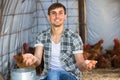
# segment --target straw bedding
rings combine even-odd
[[[83,80],[120,80],[120,69],[93,69],[95,70],[83,72]]]

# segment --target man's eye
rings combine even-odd
[[[61,14],[65,14],[62,12],[58,13]]]
[[[51,14],[55,15],[57,13],[55,12],[51,12]]]
[[[51,12],[52,15],[58,15],[56,14],[61,15],[65,14],[63,13],[65,12],[61,12],[55,13],[57,12]]]

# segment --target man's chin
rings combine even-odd
[[[62,25],[60,24],[58,25],[53,25],[56,27],[60,27]]]

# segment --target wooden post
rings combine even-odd
[[[85,42],[85,8],[83,7],[85,7],[84,3],[85,5],[85,0],[78,0],[78,4],[79,14],[79,33],[83,41],[84,44]]]

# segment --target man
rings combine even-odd
[[[42,55],[44,59],[44,69],[42,75],[46,76],[45,77],[45,80],[81,80],[82,76],[81,77],[81,72],[86,70],[90,70],[95,67],[95,65],[89,66],[88,65],[84,59],[83,56],[83,44],[81,39],[79,35],[78,34],[73,32],[69,29],[65,29],[64,26],[64,22],[66,18],[66,8],[60,3],[53,3],[48,9],[48,20],[50,21],[51,27],[45,31],[44,31],[38,35],[37,40],[35,46],[35,53],[33,57],[33,55],[29,55],[25,54],[23,55],[24,59],[24,63],[25,61],[26,65],[30,65],[35,64],[36,66],[40,65],[42,59]]]

